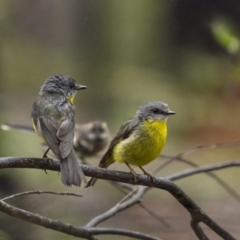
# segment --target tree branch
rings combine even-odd
[[[57,220],[53,220],[46,217],[41,216],[12,206],[8,204],[3,201],[0,201],[0,211],[1,211],[9,215],[26,221],[32,223],[48,228],[78,237],[81,237],[87,239],[94,239],[90,233],[84,228],[79,227],[75,227],[69,224],[65,224]]]
[[[199,223],[192,219],[190,223],[190,224],[192,228],[199,240],[210,240],[205,234],[199,224]]]
[[[193,221],[200,222],[204,223],[217,234],[226,240],[233,240],[236,239],[227,232],[216,223],[207,215],[203,211],[196,203],[179,188],[173,183],[167,179],[161,178],[156,178],[156,181],[153,183],[149,177],[144,175],[138,175],[137,182],[134,181],[134,177],[129,173],[114,171],[106,169],[98,168],[90,166],[82,165],[82,168],[85,174],[85,175],[113,181],[117,181],[130,184],[136,184],[148,187],[153,187],[164,190],[168,191],[171,195],[175,197],[178,202],[189,212],[192,217]],[[50,161],[52,163],[48,165],[49,161],[44,159],[34,158],[29,158],[10,157],[6,158],[0,158],[0,168],[14,168],[18,167],[23,168],[35,168],[52,170],[59,171],[59,163],[56,161]],[[234,161],[234,162],[223,165],[223,164],[217,166],[213,169],[221,169],[232,166],[239,166],[240,161]],[[177,178],[175,175],[175,181]]]
[[[94,235],[119,235],[131,237],[143,240],[160,240],[162,239],[145,234],[144,234],[134,231],[125,230],[113,228],[92,228],[76,227],[69,224],[66,224],[61,222],[57,220],[55,220],[36,214],[20,209],[8,204],[1,200],[0,201],[0,211],[1,211],[9,215],[26,221],[32,223],[48,228],[77,237],[85,238],[86,239],[95,240]]]
[[[224,189],[237,201],[240,203],[240,196],[237,191],[233,188],[227,183],[215,174],[216,173],[210,172],[203,172],[206,174],[214,180]],[[196,164],[192,162],[181,157],[182,158],[177,158],[177,160],[191,166],[195,168],[199,168],[200,167]]]
[[[51,194],[56,195],[69,196],[82,197],[82,195],[68,192],[59,192],[47,191],[43,191],[40,190],[36,191],[29,191],[23,192],[9,196],[2,199],[0,199],[1,201],[5,201],[13,198],[25,195],[36,194]]]
[[[124,200],[122,200],[114,206],[107,211],[102,214],[101,214],[94,218],[88,223],[87,222],[86,227],[94,227],[105,220],[115,215],[119,212],[124,210],[130,207],[136,203],[139,202],[142,196],[146,189],[146,187],[141,186],[135,190],[138,191],[133,195],[132,193],[132,197],[127,200],[129,201],[124,202]],[[132,192],[128,193],[131,194]],[[125,200],[125,197],[124,198]]]
[[[166,178],[172,181],[178,180],[183,178],[198,174],[203,173],[210,172],[212,171],[224,169],[232,167],[239,167],[240,165],[240,160],[236,160],[227,162],[223,163],[220,163],[204,166],[182,171],[175,174],[172,174]]]
[[[240,141],[232,141],[234,142],[217,143],[209,145],[204,145],[191,148],[184,151],[180,153],[175,156],[171,157],[166,161],[154,170],[153,175],[154,175],[162,169],[171,163],[175,160],[181,158],[185,156],[193,153],[199,151],[213,149],[229,147],[239,146],[240,145]],[[164,155],[163,157],[165,157]]]
[[[155,237],[145,234],[140,233],[135,231],[131,231],[119,229],[111,228],[88,228],[88,231],[92,233],[90,234],[96,235],[100,235],[107,234],[116,235],[127,236],[139,239],[146,240],[162,240],[159,238]]]

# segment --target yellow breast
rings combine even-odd
[[[118,143],[115,147],[113,151],[113,157],[115,161],[120,163],[125,162],[129,163],[130,165],[143,166],[154,160],[161,152],[165,144],[167,136],[167,127],[165,121],[155,120],[156,121],[150,120],[146,120],[140,124],[138,128],[126,139]]]

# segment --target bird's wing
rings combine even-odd
[[[121,126],[118,132],[111,142],[109,148],[113,148],[118,142],[129,137],[132,132],[139,123],[139,121],[135,118],[130,118]]]
[[[137,117],[133,117],[129,119],[128,119],[120,128],[118,132],[111,142],[109,147],[107,151],[104,155],[102,159],[99,164],[100,167],[103,167],[107,165],[110,165],[109,159],[111,159],[111,155],[112,157],[114,147],[121,141],[129,137],[134,130],[139,124],[139,119],[135,118]]]
[[[59,150],[62,158],[66,158],[70,153],[73,147],[74,130],[75,126],[73,119],[69,118],[67,118],[63,120],[58,130],[56,135],[57,137],[60,141]]]
[[[38,128],[40,128],[41,133],[47,143],[52,151],[58,156],[59,156],[59,146],[60,142],[56,135],[57,131],[57,128],[54,126],[53,121],[54,120],[41,116],[38,120]]]

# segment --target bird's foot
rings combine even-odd
[[[144,175],[149,176],[153,184],[154,183],[156,182],[156,178],[151,174],[146,171],[141,167],[139,165],[139,168],[143,171]]]
[[[48,151],[49,153],[50,148],[48,148],[43,155],[42,158],[46,159],[49,165],[53,165],[53,159],[49,158],[47,155]],[[47,173],[46,169],[43,169],[46,174],[47,174]]]
[[[138,178],[137,180],[138,176],[135,172],[131,172],[134,178],[134,182],[137,183],[138,183]]]
[[[138,178],[137,180],[138,176],[136,172],[135,172],[131,166],[127,163],[125,163],[129,169],[131,174],[132,174],[134,178],[134,182],[137,183],[138,183]]]
[[[149,176],[152,182],[152,183],[156,183],[156,178],[152,175],[148,173],[146,174],[147,173],[143,173],[148,176]]]

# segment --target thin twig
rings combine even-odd
[[[237,191],[233,188],[227,183],[215,174],[216,173],[210,172],[205,172],[205,174],[206,174],[217,182],[221,187],[227,191],[229,195],[233,197],[236,201],[240,203],[240,196]],[[200,166],[190,161],[183,158],[178,158],[179,161],[191,166],[195,168]]]
[[[2,201],[0,201],[0,211],[5,213],[16,218],[32,223],[48,228],[74,236],[79,237],[81,237],[87,239],[93,239],[92,234],[82,227],[75,227],[69,224],[65,224],[57,220],[54,220],[40,215],[23,210],[15,207]]]
[[[127,209],[136,204],[137,204],[142,208],[154,218],[162,223],[164,226],[169,227],[170,225],[165,222],[161,217],[154,213],[146,207],[145,206],[141,201],[144,195],[144,194],[150,189],[146,187],[142,187],[142,190],[140,190],[141,186],[138,186],[138,187],[134,189],[126,195],[116,204],[110,209],[107,211],[99,215],[92,219],[91,220],[86,226],[90,227],[94,227],[101,223],[102,222],[108,219],[122,211]]]
[[[240,140],[237,141],[227,142],[211,144],[209,145],[203,145],[188,149],[179,154],[179,157],[183,157],[187,155],[191,154],[198,151],[210,149],[214,149],[221,148],[230,147],[239,146],[240,144]]]
[[[199,240],[210,240],[203,231],[199,224],[199,223],[192,219],[190,223],[190,224],[192,228]]]
[[[154,218],[160,222],[166,227],[169,228],[170,226],[163,218],[150,210],[144,205],[140,202],[137,204],[140,206]]]
[[[136,189],[136,194],[132,195],[132,197],[127,200],[129,201],[122,201],[125,200],[125,196],[119,203],[116,204],[111,208],[107,211],[90,220],[86,225],[86,227],[94,227],[98,225],[100,223],[122,211],[130,207],[135,204],[135,203],[141,201],[138,199],[140,199],[144,192],[146,188],[146,187],[141,186]],[[131,194],[132,194],[132,192],[128,193]]]
[[[94,235],[120,235],[124,236],[133,237],[137,239],[146,240],[161,240],[159,238],[133,231],[125,230],[126,229],[108,228],[94,228],[76,227],[72,225],[63,223],[57,220],[55,220],[36,214],[20,209],[8,204],[3,201],[0,200],[0,211],[1,211],[11,216],[42,226],[48,228],[74,236],[92,240],[95,240]]]
[[[125,184],[117,182],[110,182],[112,185],[117,187],[120,191],[125,193],[126,194],[122,200],[118,203],[116,204],[120,204],[120,203],[125,201],[131,197],[136,191],[136,188],[133,188],[133,185]],[[141,202],[136,200],[134,204],[138,204],[140,208],[142,208],[144,210],[152,217],[163,224],[166,227],[170,227],[170,225],[169,224],[165,222],[163,218],[152,211]],[[121,189],[121,187],[128,189],[129,190],[133,190],[130,192],[128,192],[128,194]],[[140,197],[143,198],[144,192],[143,195]]]
[[[199,146],[192,148],[188,149],[173,157],[172,157],[166,161],[158,167],[153,171],[153,175],[154,175],[171,163],[175,160],[179,158],[181,158],[185,156],[193,153],[199,151],[210,149],[223,148],[227,147],[231,147],[240,145],[240,141],[232,141],[234,142],[218,143],[209,145],[205,145]]]
[[[36,194],[51,194],[58,195],[69,196],[82,197],[82,195],[68,192],[61,192],[45,191],[39,190],[37,191],[29,191],[23,192],[9,196],[2,199],[0,199],[1,201],[5,201],[13,198],[25,195]]]
[[[210,172],[212,171],[224,169],[232,167],[239,167],[240,165],[240,160],[236,160],[227,162],[223,163],[220,163],[204,166],[182,171],[175,174],[170,175],[166,177],[168,179],[172,181],[173,181],[187,177],[198,174],[203,173]]]
[[[88,228],[88,231],[95,235],[114,235],[127,236],[143,240],[162,240],[162,239],[155,237],[154,237],[150,235],[144,234],[134,231],[125,230],[121,229],[109,228]]]

